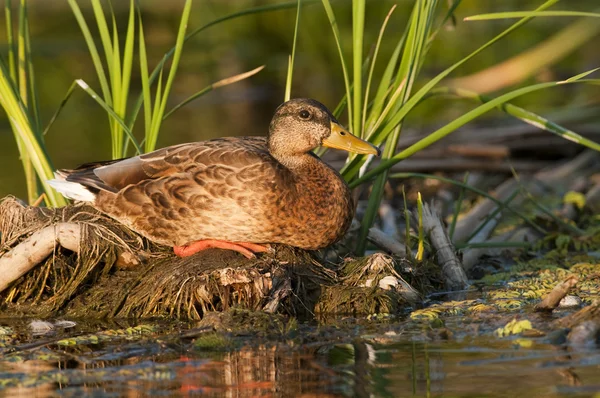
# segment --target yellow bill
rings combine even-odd
[[[332,121],[331,124],[331,132],[330,136],[323,140],[322,145],[327,147],[344,150],[350,152],[361,154],[371,154],[379,156],[380,154],[380,149],[370,143],[355,136],[350,133],[337,123]]]

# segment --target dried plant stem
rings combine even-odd
[[[443,225],[439,217],[435,212],[434,208],[425,203],[423,207],[423,226],[426,233],[429,237],[432,246],[435,248],[439,266],[441,267],[443,275],[445,279],[445,285],[447,289],[452,291],[465,289],[468,285],[468,280],[462,265],[458,259],[455,253],[454,247],[450,241]]]

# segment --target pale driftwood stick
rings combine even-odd
[[[554,287],[550,293],[543,298],[543,300],[534,307],[534,310],[538,312],[550,312],[556,308],[557,308],[560,302],[568,293],[579,281],[575,275],[571,275],[561,282]]]
[[[80,249],[81,229],[81,225],[76,223],[58,223],[34,233],[27,239],[20,243],[10,251],[0,257],[0,292],[4,291],[11,283],[26,273],[37,265],[52,253],[57,243],[67,249],[78,253]]]
[[[438,261],[445,279],[445,285],[447,289],[452,291],[465,289],[468,285],[468,280],[462,265],[456,255],[454,247],[450,241],[440,218],[428,204],[423,204],[423,225],[425,233],[428,235],[433,248],[435,248]]]
[[[373,227],[369,229],[368,237],[368,241],[369,240],[378,247],[394,255],[401,257],[406,257],[406,250],[404,244],[389,236],[382,231],[377,228]]]

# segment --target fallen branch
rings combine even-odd
[[[450,241],[442,222],[431,206],[424,204],[423,209],[423,226],[426,233],[429,237],[432,247],[435,248],[439,266],[441,267],[443,275],[445,279],[445,285],[448,290],[456,291],[465,289],[468,285],[468,280],[462,265],[456,256],[454,247]]]
[[[48,227],[34,233],[27,239],[20,243],[14,248],[0,257],[0,292],[4,291],[10,284],[26,273],[40,263],[53,252],[57,243],[63,247],[74,252],[79,252],[81,236],[81,225],[76,223],[59,223]]]
[[[568,293],[579,281],[579,280],[575,275],[571,275],[563,281],[555,286],[549,294],[544,297],[542,301],[535,306],[534,309],[537,312],[550,312],[556,308],[557,308],[560,302]]]
[[[369,228],[368,240],[381,249],[396,256],[401,257],[406,257],[406,250],[405,245],[390,236],[386,235],[383,231],[375,227]]]

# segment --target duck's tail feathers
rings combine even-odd
[[[95,193],[87,187],[77,182],[67,181],[68,173],[61,170],[59,170],[54,173],[55,179],[48,180],[48,184],[64,196],[70,199],[87,202],[94,202],[97,194]]]

